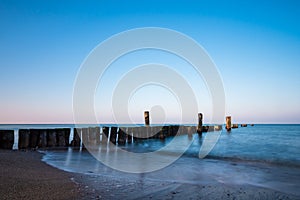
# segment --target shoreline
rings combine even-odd
[[[22,151],[0,150],[0,189],[1,199],[33,199],[31,200],[40,199],[79,199],[80,195],[80,187],[73,180],[75,174],[62,171],[47,164],[41,161],[43,154],[35,151]]]
[[[120,176],[90,173],[81,173],[67,172],[54,167],[42,161],[43,153],[32,151],[20,151],[0,150],[0,165],[1,169],[0,176],[0,187],[1,199],[102,199],[201,199],[296,199],[300,199],[299,195],[287,194],[275,190],[248,184],[223,183],[215,181],[206,181],[207,176],[195,183],[186,183],[172,180],[172,174],[166,174],[171,179],[151,179],[145,174],[140,174],[136,177],[128,176],[124,174]]]

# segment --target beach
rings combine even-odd
[[[295,192],[283,189],[282,191],[273,188],[269,188],[244,182],[235,182],[230,179],[227,181],[220,181],[206,170],[201,170],[201,166],[199,166],[199,172],[195,175],[196,181],[187,181],[177,179],[181,175],[188,176],[191,170],[187,169],[181,169],[181,174],[176,166],[180,166],[180,160],[169,166],[164,169],[155,172],[142,174],[134,174],[119,172],[108,168],[103,165],[98,165],[99,170],[103,171],[102,175],[92,170],[81,173],[67,172],[50,166],[40,160],[44,154],[34,151],[22,151],[0,150],[0,165],[1,169],[0,182],[0,187],[1,199],[142,199],[242,199],[300,199],[300,194]],[[296,182],[299,175],[299,168],[289,168],[289,170],[279,167],[271,168],[267,169],[271,175],[276,174],[284,180],[283,174],[294,178],[290,180],[291,184]],[[211,162],[209,166],[219,165],[219,162]],[[231,162],[231,166],[235,167],[238,163]],[[237,174],[240,174],[241,168],[237,168]],[[267,167],[263,166],[255,169],[258,170]],[[91,168],[88,164],[86,167]],[[59,152],[65,153],[63,150]],[[183,171],[187,171],[186,175]]]
[[[0,199],[78,199],[79,195],[79,187],[72,180],[72,174],[54,168],[41,161],[43,155],[35,151],[22,151],[0,150],[0,195],[1,193]]]

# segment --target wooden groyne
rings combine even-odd
[[[54,148],[70,147],[86,148],[86,146],[105,145],[109,143],[120,145],[135,143],[151,139],[158,139],[163,140],[167,138],[182,135],[187,135],[190,137],[197,133],[201,137],[203,133],[222,130],[223,125],[203,125],[203,114],[198,112],[198,122],[197,126],[172,125],[158,126],[150,126],[150,120],[149,111],[145,111],[144,114],[145,122],[145,126],[132,127],[116,126],[102,126],[74,128],[59,128],[37,129],[32,128],[30,129],[18,129],[16,133],[15,130],[0,130],[0,149],[12,149],[17,142],[17,148],[21,149]],[[227,116],[225,128],[229,131],[233,128],[238,128],[238,124],[231,124],[231,116]],[[248,124],[242,124],[241,127],[246,127]]]

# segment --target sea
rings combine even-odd
[[[293,165],[300,166],[300,124],[257,124],[253,126],[241,127],[233,129],[229,132],[223,129],[223,130],[216,144],[212,150],[208,155],[207,158],[221,159],[249,160],[263,162],[275,163],[285,165]],[[135,145],[130,145],[126,147],[121,147],[131,151],[140,152],[154,151],[161,148],[174,139],[171,137],[162,142],[161,140],[145,140],[139,143],[135,143]],[[8,124],[9,125],[2,124],[0,126],[0,130],[11,129],[15,130],[17,132],[18,129],[35,128],[43,129],[50,128],[71,128],[71,134],[70,141],[72,139],[74,124]],[[206,134],[210,134],[210,132],[202,134],[204,136],[199,138],[197,134],[194,134],[193,141],[189,147],[182,156],[193,157],[197,158],[201,145]],[[108,126],[118,126],[114,124],[103,124],[99,127]],[[94,126],[96,125],[78,125],[82,127]],[[187,136],[186,137],[182,136],[182,140],[185,140]],[[127,126],[131,126],[129,125],[122,125],[122,127]]]
[[[69,148],[65,150],[42,150],[43,155],[43,161],[54,167],[70,172],[81,173],[89,175],[113,176],[114,177],[125,176],[129,178],[139,178],[155,180],[173,181],[189,183],[208,182],[214,181],[219,183],[242,184],[247,184],[261,186],[284,192],[300,195],[299,187],[300,183],[300,124],[256,124],[253,126],[241,127],[227,131],[223,128],[214,147],[205,158],[199,158],[199,152],[205,138],[213,132],[203,133],[202,138],[197,134],[193,134],[192,138],[187,135],[182,135],[176,138],[177,145],[188,144],[188,148],[184,149],[179,156],[178,151],[183,149],[177,148],[175,144],[169,148],[164,148],[176,140],[173,136],[164,140],[154,139],[144,140],[123,146],[112,146],[100,144],[97,148],[86,150],[82,148]],[[0,125],[0,129],[41,128],[74,128],[75,126],[71,124],[61,125],[42,125]],[[151,158],[158,155],[147,154],[161,150],[158,157],[155,159]],[[125,152],[133,153],[141,157],[133,157]],[[152,170],[148,169],[152,163]],[[135,174],[135,169],[141,169],[142,171],[137,170]]]

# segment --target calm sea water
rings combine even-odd
[[[234,129],[229,133],[224,132],[221,136],[217,144],[213,150],[209,155],[217,157],[226,158],[233,158],[255,160],[278,163],[285,164],[300,165],[300,125],[256,125],[252,127],[241,127],[237,129]]]
[[[53,166],[66,171],[86,174],[91,175],[96,178],[100,176],[110,177],[117,179],[121,177],[130,180],[138,180],[142,182],[147,180],[197,184],[208,184],[217,182],[227,184],[251,185],[268,188],[275,190],[300,196],[299,186],[300,184],[300,125],[254,125],[256,126],[241,127],[234,129],[230,132],[222,131],[219,140],[213,149],[205,159],[198,159],[199,150],[206,135],[212,133],[205,133],[202,138],[195,133],[191,139],[186,135],[179,136],[179,145],[188,141],[193,141],[190,146],[181,157],[171,164],[167,165],[159,170],[155,170],[148,173],[125,173],[121,171],[113,169],[100,162],[87,151],[70,148],[64,151],[46,151],[42,160]],[[123,165],[130,169],[135,169],[142,168],[146,166],[156,167],[160,165],[163,159],[157,159],[158,163],[149,162],[149,156],[139,160],[131,159],[128,155],[124,155],[114,147],[110,147],[101,145],[94,150],[94,153],[112,163],[117,161],[119,167]],[[140,153],[158,150],[172,142],[173,138],[168,138],[164,141],[158,140],[148,140],[123,146],[123,150]],[[178,148],[170,148],[160,154],[164,157],[172,157],[178,150]]]
[[[244,127],[240,127],[229,132],[223,130],[217,143],[211,152],[209,153],[208,158],[221,159],[232,159],[249,160],[274,163],[278,163],[286,165],[300,165],[300,125],[263,125],[259,125]],[[161,148],[170,142],[174,138],[168,138],[164,141],[156,140],[148,140],[123,147],[122,148],[129,151],[140,152],[145,152],[154,151]],[[33,125],[0,125],[0,129],[14,129],[16,134],[18,129],[25,128],[72,128],[76,127],[72,124],[55,124],[45,125],[41,124]],[[202,138],[199,138],[196,133],[193,137],[193,142],[184,154],[183,156],[197,158],[203,140],[208,133],[204,133]],[[187,140],[187,135],[181,136],[183,141]],[[74,133],[71,130],[71,135]]]

